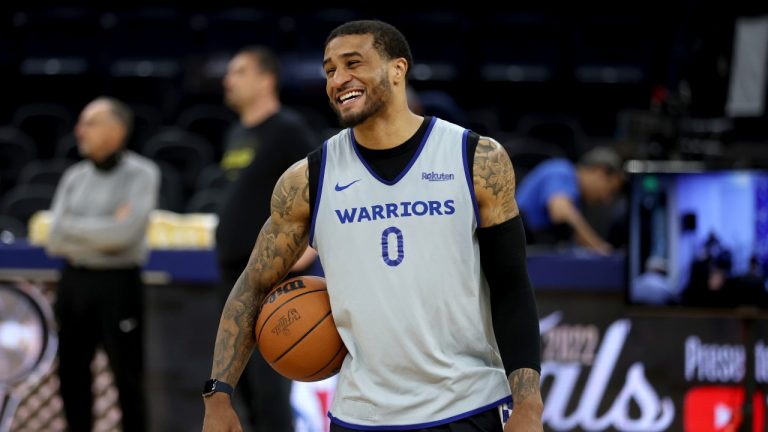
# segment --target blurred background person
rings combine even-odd
[[[565,158],[553,158],[541,163],[525,176],[518,186],[517,191],[518,204],[522,212],[528,238],[531,243],[553,245],[574,240],[580,245],[602,254],[610,254],[614,247],[599,235],[589,223],[580,210],[581,203],[610,203],[617,195],[622,187],[624,179],[621,157],[612,149],[604,146],[598,146],[584,154],[576,164]]]
[[[691,262],[689,278],[682,294],[683,300],[686,305],[702,306],[735,305],[737,299],[731,291],[733,285],[729,283],[733,266],[733,252],[726,247],[716,232],[711,231]]]
[[[217,253],[222,285],[222,303],[246,266],[252,249],[261,227],[270,215],[270,200],[275,184],[282,173],[296,161],[304,158],[315,146],[315,139],[310,127],[299,114],[283,108],[279,97],[280,73],[278,58],[269,49],[259,46],[242,48],[230,61],[223,82],[226,104],[239,115],[239,121],[228,130],[221,166],[230,181],[226,195],[219,212],[219,222],[216,232]],[[247,415],[256,431],[293,431],[290,398],[291,381],[277,374],[259,355],[254,355],[244,372],[237,390],[248,411]],[[297,271],[305,269],[315,261],[316,255],[310,248],[293,269]]]
[[[663,257],[654,255],[649,257],[645,263],[645,271],[634,280],[631,287],[633,300],[641,303],[659,305],[670,304],[679,300],[670,283],[667,275],[668,271],[667,260]]]
[[[123,102],[107,97],[98,97],[84,108],[75,129],[80,153],[85,159],[67,169],[58,185],[52,208],[52,222],[47,250],[50,255],[63,257],[66,263],[61,274],[55,308],[59,329],[59,372],[61,393],[69,431],[90,431],[93,425],[92,414],[93,399],[91,365],[97,345],[101,344],[107,353],[118,391],[124,431],[146,431],[146,423],[143,366],[144,296],[140,271],[149,254],[145,237],[151,211],[156,207],[161,174],[154,162],[123,148],[132,126],[132,112]]]

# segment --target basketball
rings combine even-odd
[[[286,377],[298,381],[318,381],[334,375],[338,372],[347,353],[347,350],[338,333],[332,316],[329,298],[324,277],[300,276],[283,281],[271,290],[264,300],[255,327],[255,334],[258,348],[261,354],[274,370]]]

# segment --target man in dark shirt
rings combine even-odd
[[[299,115],[283,109],[279,97],[279,64],[276,56],[264,47],[249,47],[241,50],[231,60],[223,83],[226,103],[239,114],[239,122],[228,131],[221,165],[231,182],[219,212],[219,223],[216,234],[218,259],[224,299],[246,266],[260,228],[270,215],[270,198],[274,187],[281,174],[294,162],[304,157],[316,144],[310,128]],[[256,431],[293,431],[289,397],[291,382],[275,373],[259,355],[254,355],[243,374],[238,391],[243,398]],[[295,268],[305,268],[314,261],[315,254],[310,250]]]

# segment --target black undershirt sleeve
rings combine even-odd
[[[489,285],[493,327],[497,342],[507,375],[519,368],[529,368],[540,372],[541,365],[539,321],[537,308],[527,269],[525,235],[520,215],[498,225],[477,229],[481,261],[481,265]]]
[[[313,151],[309,153],[307,157],[308,169],[309,196],[310,216],[311,219],[313,217],[314,209],[314,204],[316,200],[317,191],[319,186],[319,179],[321,168],[323,146],[320,146]]]

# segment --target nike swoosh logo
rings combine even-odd
[[[338,181],[337,184],[335,186],[335,190],[337,191],[341,191],[349,187],[360,180],[361,179],[358,179],[353,181],[348,184],[344,185],[339,185]]]

